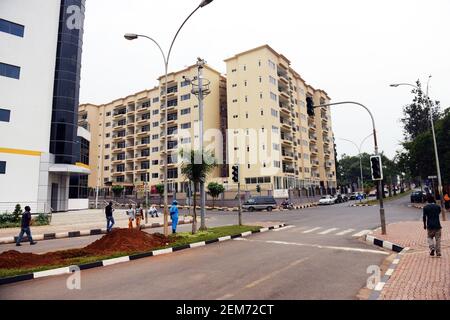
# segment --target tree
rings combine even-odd
[[[403,112],[404,116],[401,120],[404,127],[404,135],[406,141],[411,141],[421,134],[429,130],[430,126],[430,107],[433,117],[433,121],[437,121],[441,117],[440,106],[440,102],[425,98],[419,79],[416,84],[419,89],[412,90],[414,97],[412,103],[404,107]]]
[[[212,183],[209,183],[207,188],[209,193],[213,199],[213,208],[215,208],[215,199],[217,199],[221,194],[225,192],[225,190],[224,186],[220,184],[215,182],[210,182]]]
[[[124,187],[119,185],[115,185],[117,186],[112,186],[112,191],[114,194],[114,195],[116,198],[121,196],[122,192],[124,191]]]
[[[164,194],[164,184],[159,184],[155,186],[156,191],[159,195],[159,206],[161,206],[163,194]]]
[[[193,215],[192,234],[195,234],[197,231],[197,214],[196,212],[197,196],[198,187],[201,182],[205,182],[208,175],[217,165],[215,160],[211,152],[207,151],[202,152],[193,150],[187,151],[181,150],[180,154],[183,159],[183,162],[181,167],[181,171],[185,178],[193,183],[194,187],[193,194]],[[202,220],[201,230],[206,230],[205,221],[205,217],[201,216]]]
[[[21,208],[21,206],[20,204],[16,204],[15,209],[12,215],[13,221],[14,222],[19,222],[20,220],[20,216],[21,216],[23,212]]]

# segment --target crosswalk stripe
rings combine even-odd
[[[325,235],[335,231],[340,230],[337,228],[331,228],[329,229],[319,233],[321,235]]]
[[[360,232],[352,235],[352,237],[361,237],[368,234],[372,232],[371,230],[363,230]]]
[[[349,229],[345,230],[336,234],[337,235],[341,236],[344,235],[345,235],[354,231],[356,230],[354,229]]]
[[[309,233],[322,229],[321,227],[318,227],[308,230],[302,232],[305,234]]]

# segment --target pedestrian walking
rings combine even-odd
[[[441,208],[437,205],[433,196],[428,194],[427,199],[428,204],[424,207],[423,212],[423,216],[424,228],[428,233],[428,240],[430,251],[430,256],[434,256],[436,252],[437,257],[441,257],[441,237],[442,225],[441,227],[439,216],[441,212]]]
[[[135,209],[133,209],[133,207],[130,203],[129,208],[126,212],[127,215],[129,220],[128,227],[129,229],[133,229],[133,223],[135,219],[136,213]]]
[[[177,229],[179,215],[178,206],[178,202],[175,200],[174,200],[170,209],[170,215],[172,222],[172,233],[175,234]]]
[[[450,197],[448,193],[446,193],[444,197],[444,202],[445,208],[448,212],[450,209]]]
[[[106,228],[108,233],[112,231],[112,227],[115,225],[115,221],[113,217],[113,213],[115,209],[113,208],[113,204],[114,203],[110,202],[109,203],[105,208],[105,212],[107,223],[107,228]]]
[[[23,235],[26,234],[30,243],[30,245],[34,245],[38,242],[33,241],[30,228],[31,220],[31,209],[29,206],[25,206],[25,211],[22,216],[21,223],[21,230],[19,235],[17,239],[16,246],[21,246],[21,242],[23,238]]]
[[[136,209],[136,228],[139,229],[140,229],[140,224],[141,222],[144,218],[144,214],[143,209],[140,204],[137,204]]]

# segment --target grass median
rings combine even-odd
[[[390,197],[383,198],[384,202],[388,202],[400,199],[401,198],[406,197],[410,195],[412,191],[408,191],[406,192],[397,194],[397,195]],[[356,204],[360,204],[375,205],[379,204],[379,200],[375,199],[372,200],[364,201],[360,203],[358,202],[356,202]]]
[[[258,230],[262,227],[252,226],[226,226],[213,228],[193,234],[187,232],[170,235],[167,239],[162,235],[155,235],[149,234],[135,230],[130,232],[128,236],[128,229],[122,229],[116,232],[106,235],[101,239],[82,249],[76,249],[38,255],[14,253],[14,258],[19,260],[21,256],[26,256],[28,260],[32,260],[36,261],[36,258],[40,258],[46,255],[54,259],[57,255],[57,262],[39,265],[34,265],[31,267],[21,267],[16,265],[10,268],[0,268],[0,278],[4,278],[21,275],[58,268],[97,262],[104,260],[126,256],[145,253],[157,250],[187,245],[193,243],[201,242],[215,239],[227,236],[237,235],[245,232]],[[117,252],[112,252],[109,247],[108,252],[100,255],[101,249],[105,243],[111,243],[111,247],[118,243],[123,243],[128,245],[124,246],[117,245]],[[136,241],[135,232],[146,241],[152,238],[148,245],[140,245],[134,246],[135,249],[124,250],[124,248],[132,248]],[[0,267],[2,264],[2,256],[11,255],[13,251],[5,252],[0,255]],[[97,250],[89,250],[93,245]],[[129,239],[126,237],[133,237],[133,239]],[[120,233],[120,237],[115,236]],[[158,238],[155,242],[153,238]],[[52,259],[43,259],[47,261]]]

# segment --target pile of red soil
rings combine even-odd
[[[140,252],[146,252],[156,248],[162,247],[167,245],[175,240],[168,238],[160,234],[150,234],[134,229],[116,229],[84,248],[53,252],[42,254],[22,253],[15,251],[6,251],[0,255],[0,269],[16,269],[31,268],[43,266],[60,265],[67,265],[68,259],[93,256],[110,255],[116,253],[125,253],[130,254]]]

